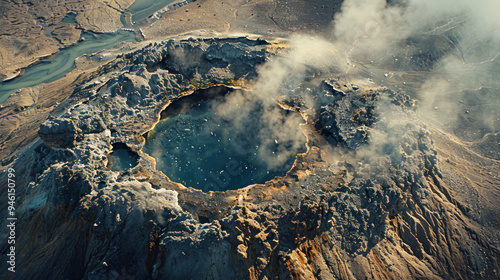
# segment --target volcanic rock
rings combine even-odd
[[[25,229],[17,235],[17,244],[18,256],[19,269],[14,279],[343,279],[451,279],[498,279],[500,252],[484,232],[485,228],[451,192],[453,168],[443,163],[431,138],[431,130],[413,116],[415,104],[407,95],[382,87],[352,86],[329,73],[320,84],[307,90],[298,89],[292,94],[283,96],[278,101],[303,115],[308,151],[297,156],[295,164],[288,173],[264,183],[238,190],[205,193],[173,182],[155,168],[154,160],[140,152],[145,140],[143,136],[160,119],[163,109],[179,98],[213,86],[243,87],[258,74],[255,68],[271,58],[270,42],[244,38],[174,40],[152,44],[112,61],[96,71],[97,75],[105,73],[101,85],[90,80],[79,83],[68,102],[74,105],[60,115],[47,119],[39,129],[41,140],[17,159],[13,166],[28,176],[18,179],[18,227]],[[137,166],[123,171],[112,171],[107,168],[107,158],[116,143],[123,143],[139,155]],[[437,144],[447,143],[445,138]]]

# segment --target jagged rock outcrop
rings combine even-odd
[[[144,143],[143,135],[158,121],[164,108],[178,98],[215,85],[230,87],[244,86],[247,81],[257,75],[255,67],[269,59],[268,42],[243,38],[218,39],[171,41],[152,45],[122,57],[98,70],[107,75],[103,85],[89,81],[76,89],[72,97],[76,104],[60,116],[47,120],[40,129],[41,142],[17,160],[16,165],[28,165],[29,175],[20,181],[19,227],[25,229],[18,235],[19,271],[10,279],[376,279],[461,279],[498,279],[500,252],[487,239],[476,221],[465,215],[467,208],[448,191],[450,182],[440,171],[440,161],[429,131],[413,114],[415,104],[408,96],[385,88],[347,83],[328,76],[315,88],[304,91],[301,87],[278,101],[301,113],[306,121],[304,130],[308,140],[306,153],[298,155],[293,168],[282,177],[241,190],[205,193],[171,182],[163,173],[156,171],[152,159],[139,151]],[[137,167],[113,172],[105,167],[114,143],[124,143],[139,155]]]
[[[54,146],[72,146],[78,137],[83,137],[88,134],[100,133],[108,129],[112,131],[131,133],[134,137],[141,135],[146,131],[156,122],[163,107],[183,94],[192,92],[193,88],[202,88],[217,84],[238,85],[238,80],[255,76],[255,65],[265,62],[266,48],[267,42],[258,40],[241,39],[212,39],[204,40],[170,41],[159,44],[155,43],[145,48],[127,55],[118,63],[104,67],[102,71],[106,72],[118,68],[123,72],[110,79],[103,85],[90,82],[81,92],[75,93],[85,101],[77,104],[64,115],[56,119],[45,122],[41,127],[39,133],[46,144]],[[241,62],[241,57],[245,57],[244,62]],[[238,43],[245,43],[244,47]]]

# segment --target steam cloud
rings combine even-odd
[[[257,78],[253,83],[252,98],[242,94],[234,94],[223,103],[216,106],[215,110],[222,116],[232,121],[234,131],[244,130],[247,122],[256,108],[252,103],[259,103],[263,105],[262,124],[268,133],[263,136],[259,155],[267,161],[271,169],[283,164],[284,160],[295,156],[303,141],[303,137],[295,137],[301,118],[284,118],[275,105],[275,101],[279,96],[287,94],[309,78],[309,73],[335,73],[340,76],[353,74],[367,77],[397,90],[403,90],[420,101],[419,114],[425,120],[455,133],[464,140],[477,140],[486,134],[498,131],[500,127],[500,116],[498,91],[500,87],[500,65],[498,59],[500,52],[500,20],[494,12],[500,10],[500,2],[492,0],[477,2],[462,0],[455,1],[407,0],[346,0],[332,23],[330,35],[323,38],[295,34],[289,39],[292,49],[260,67]],[[382,126],[394,129],[403,128],[406,122],[411,122],[389,107],[394,105],[382,102],[377,109],[380,116],[384,116]],[[393,132],[393,135],[374,135],[373,142],[385,143],[391,139],[396,141],[404,134]],[[274,140],[291,142],[290,148],[279,150],[279,158],[271,152]],[[406,72],[418,77],[417,81],[405,80]],[[234,104],[246,104],[241,107]],[[373,149],[378,144],[372,143]]]
[[[487,133],[496,132],[500,129],[499,97],[500,79],[500,63],[498,59],[500,52],[500,19],[496,13],[500,8],[500,2],[495,0],[475,1],[460,0],[456,1],[408,0],[345,0],[341,12],[336,15],[332,27],[331,39],[335,46],[345,57],[351,68],[347,72],[361,72],[360,68],[374,75],[374,80],[381,80],[383,84],[401,87],[403,82],[413,85],[409,93],[420,101],[420,115],[428,121],[454,132],[459,137],[467,141],[477,140]],[[417,74],[423,83],[408,81],[400,78],[408,71],[421,70],[426,71]],[[382,75],[386,71],[393,71],[386,80]],[[394,73],[393,81],[389,80]],[[357,64],[362,67],[352,67]]]
[[[268,169],[273,170],[281,170],[286,162],[295,158],[299,151],[304,149],[305,137],[299,128],[303,120],[298,114],[284,114],[282,109],[277,106],[276,101],[278,97],[285,96],[300,85],[307,77],[309,73],[334,70],[335,65],[340,65],[334,55],[335,51],[331,42],[324,39],[299,36],[291,38],[290,42],[293,46],[292,50],[277,57],[257,69],[258,78],[252,82],[253,91],[247,95],[241,92],[233,93],[224,99],[225,101],[214,106],[213,110],[221,117],[229,121],[228,129],[231,129],[233,135],[248,135],[248,130],[260,131],[259,142],[254,144],[259,145],[258,156],[266,162]],[[258,118],[254,114],[259,114]]]
[[[478,1],[456,0],[437,1],[426,0],[346,0],[332,23],[330,35],[323,38],[300,35],[293,35],[288,42],[293,46],[291,51],[263,65],[258,71],[259,77],[253,84],[254,94],[264,105],[264,120],[271,133],[263,139],[288,139],[299,145],[299,139],[289,138],[295,134],[300,120],[288,119],[285,124],[273,105],[278,95],[285,95],[307,79],[308,73],[335,73],[340,76],[353,74],[370,78],[393,89],[405,91],[420,102],[418,115],[426,121],[445,129],[466,141],[478,140],[488,133],[497,132],[500,128],[500,97],[498,93],[500,86],[500,64],[498,58],[500,54],[500,20],[496,11],[500,11],[500,2],[493,0]],[[385,123],[379,125],[394,130],[404,130],[405,124],[412,121],[391,108],[392,104],[382,102],[377,109]],[[235,95],[232,100],[217,107],[220,112],[240,125],[253,109],[250,105],[245,112],[232,112],[230,102],[245,102],[243,95]],[[393,141],[400,141],[405,131],[399,133],[392,131],[382,135],[373,135],[372,148]],[[282,163],[270,154],[264,143],[261,155],[274,167]],[[296,145],[288,151],[280,151],[286,157],[295,156]],[[408,79],[406,74],[417,76],[416,80]]]
[[[496,16],[500,7],[500,2],[495,0],[474,1],[460,0],[345,0],[340,12],[336,16],[325,36],[292,35],[288,42],[293,48],[272,58],[257,70],[258,76],[252,83],[252,93],[234,92],[212,108],[218,115],[228,121],[228,127],[234,135],[247,135],[257,124],[262,132],[259,143],[246,143],[259,145],[259,156],[267,162],[269,169],[276,169],[295,156],[304,145],[304,137],[298,128],[303,121],[298,114],[285,115],[276,105],[277,98],[288,94],[316,74],[333,73],[337,76],[349,76],[369,78],[379,85],[384,85],[396,90],[402,90],[419,101],[418,115],[426,121],[445,129],[468,141],[478,140],[486,134],[498,131],[500,127],[499,92],[500,18]],[[393,109],[389,102],[381,102],[376,109],[384,121],[378,125],[387,131],[377,131],[372,138],[372,149],[381,150],[387,142],[399,142],[404,135],[405,125],[412,122]],[[259,123],[252,123],[256,113],[260,114]],[[184,53],[175,53],[177,59],[184,58]],[[359,154],[371,154],[370,150],[360,150]],[[277,148],[276,143],[288,143]]]

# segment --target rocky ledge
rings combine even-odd
[[[98,70],[92,78],[76,88],[70,100],[72,105],[64,112],[48,119],[38,131],[42,140],[26,151],[13,165],[19,173],[25,173],[18,183],[19,218],[17,244],[19,270],[11,279],[406,279],[415,278],[438,279],[498,279],[500,253],[484,235],[480,226],[467,216],[469,209],[454,199],[448,190],[451,183],[441,173],[439,159],[428,129],[413,117],[415,102],[403,94],[368,84],[352,84],[325,73],[318,84],[303,83],[276,100],[283,106],[300,113],[306,121],[303,130],[307,137],[307,153],[297,155],[294,166],[285,176],[240,190],[206,193],[171,182],[165,174],[155,170],[155,162],[140,151],[145,141],[143,135],[153,127],[166,107],[178,98],[215,86],[251,89],[251,80],[258,76],[258,66],[273,57],[279,45],[264,41],[245,38],[222,38],[218,39],[194,39],[156,43],[117,59]],[[138,166],[122,171],[113,171],[106,168],[109,155],[116,143],[123,143],[138,155]],[[3,245],[2,254],[8,249]]]

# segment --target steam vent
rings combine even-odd
[[[297,0],[221,1],[203,0],[169,1],[105,1],[61,3],[50,0],[37,3],[3,1],[1,18],[4,31],[0,41],[0,153],[1,261],[0,279],[80,280],[123,279],[271,280],[278,279],[500,279],[500,46],[499,1],[441,1]]]

